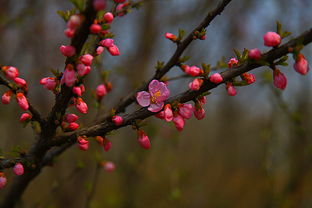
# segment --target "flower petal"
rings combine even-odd
[[[170,93],[169,89],[168,89],[166,84],[162,82],[160,82],[159,85],[158,91],[159,90],[161,94],[157,99],[157,101],[161,102],[164,101],[169,97]]]
[[[152,94],[157,93],[155,92],[159,91],[161,86],[159,81],[157,80],[152,80],[149,84],[149,92]]]
[[[159,102],[157,103],[152,103],[148,108],[149,111],[153,112],[157,112],[161,111],[164,105],[164,102]]]
[[[151,97],[149,93],[145,91],[140,91],[142,92],[138,92],[136,96],[136,99],[140,106],[145,107],[149,106],[150,104],[150,97]]]

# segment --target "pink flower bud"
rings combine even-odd
[[[173,113],[171,107],[171,105],[170,104],[166,104],[164,108],[164,112],[163,110],[164,114],[164,119],[168,122],[172,121],[173,117]]]
[[[202,108],[196,108],[194,112],[194,114],[197,120],[203,120],[201,119],[205,118],[205,110]]]
[[[123,11],[124,7],[128,5],[127,3],[123,3],[125,4],[120,4],[116,7],[116,11],[119,17],[126,15],[125,14]]]
[[[261,59],[261,51],[257,48],[255,48],[250,50],[249,49],[248,56],[250,59],[258,60]]]
[[[202,96],[197,99],[199,103],[201,106],[206,104],[206,97],[204,96]]]
[[[308,63],[303,54],[299,54],[294,65],[294,69],[299,73],[302,75],[306,75],[307,74],[309,70],[309,66]]]
[[[63,55],[67,57],[71,57],[71,56],[75,55],[76,51],[74,47],[72,46],[68,46],[62,45],[61,47],[60,45],[60,50]]]
[[[182,131],[184,127],[185,123],[185,121],[183,117],[181,115],[177,114],[175,116],[174,114],[173,120],[172,120],[175,126],[178,131]]]
[[[111,148],[112,144],[111,140],[110,142],[107,138],[104,138],[103,141],[103,147],[105,152],[108,152]]]
[[[5,104],[9,104],[11,99],[11,95],[14,93],[12,91],[9,91],[5,92],[2,96],[2,103]]]
[[[184,69],[185,73],[186,73],[190,75],[195,77],[200,75],[202,74],[202,70],[199,68],[195,66],[188,67],[187,65],[183,65],[185,66]]]
[[[73,29],[68,28],[64,30],[64,32],[65,36],[69,38],[73,38],[75,34],[75,30]]]
[[[86,54],[84,55],[79,58],[82,63],[87,66],[90,66],[92,63],[92,61],[94,57],[93,56],[89,54]]]
[[[283,90],[286,88],[287,83],[287,79],[285,75],[277,69],[276,68],[273,72],[273,74],[274,82],[273,82],[275,87],[276,87]]]
[[[19,76],[19,72],[17,68],[15,67],[9,66],[6,66],[2,67],[2,69],[4,72],[7,78],[13,80],[17,77]]]
[[[120,116],[116,115],[112,117],[112,120],[116,126],[119,126],[123,124],[123,118]]]
[[[40,80],[40,84],[44,86],[44,88],[49,89],[47,90],[52,90],[52,92],[55,88],[57,83],[56,82],[56,78],[52,77],[47,77],[45,78],[44,78]]]
[[[169,33],[165,33],[165,37],[170,40],[174,42],[177,41],[177,36],[173,35],[175,34]]]
[[[98,11],[103,10],[106,8],[106,0],[93,0],[93,4],[94,10]]]
[[[22,122],[23,122],[31,120],[32,116],[31,115],[27,113],[23,113],[20,118],[19,121]]]
[[[19,176],[24,174],[24,168],[22,164],[20,163],[16,163],[14,167],[13,168],[14,175],[15,174]]]
[[[72,65],[71,65],[67,67],[66,68],[64,72],[61,80],[61,84],[65,84],[64,83],[69,87],[72,87],[76,81],[77,80],[75,72],[72,68]]]
[[[281,38],[280,35],[274,32],[268,32],[263,36],[264,44],[265,46],[272,47],[278,46],[281,42]]]
[[[105,12],[103,19],[104,17],[104,19],[107,23],[111,23],[113,21],[114,17],[114,16],[111,12],[107,12],[106,14]]]
[[[189,84],[189,89],[196,91],[200,89],[201,85],[203,84],[203,80],[201,79],[195,79],[190,83]]]
[[[223,80],[222,76],[218,73],[214,73],[216,74],[211,75],[209,78],[210,81],[216,84],[218,84],[222,82]]]
[[[91,68],[90,66],[86,66],[83,64],[78,64],[76,67],[77,71],[79,76],[82,77],[90,73],[91,69]]]
[[[68,28],[73,30],[80,26],[80,25],[82,22],[82,17],[79,15],[75,14],[73,15],[72,15],[67,23],[67,26]]]
[[[28,110],[29,106],[27,99],[24,95],[23,93],[17,93],[16,95],[16,99],[18,103],[18,105],[22,108],[20,109],[27,110]]]
[[[66,128],[66,129],[74,131],[75,130],[79,128],[79,124],[74,122],[70,123],[69,124]]]
[[[27,85],[26,81],[24,79],[17,77],[13,79],[15,80],[14,81],[18,86],[22,87],[26,87]]]
[[[139,130],[137,131],[138,135],[138,141],[141,147],[142,147],[147,150],[148,149],[150,149],[151,145],[150,141],[148,137],[143,130]]]
[[[109,53],[113,56],[119,56],[120,54],[120,52],[117,46],[113,44],[112,46],[108,48]]]
[[[180,104],[179,107],[178,113],[185,119],[190,119],[192,116],[194,109],[192,105],[190,104]]]
[[[82,96],[82,94],[81,87],[77,86],[75,86],[74,88],[73,86],[72,92],[76,95],[80,97]]]
[[[101,25],[97,24],[92,24],[90,27],[90,32],[94,34],[100,33],[102,29]]]
[[[244,81],[246,81],[247,84],[251,84],[255,82],[256,80],[255,75],[250,73],[243,73],[241,76]]]
[[[113,172],[115,169],[115,164],[113,162],[107,161],[109,162],[105,162],[101,165],[103,166],[105,171],[109,172]]]
[[[237,92],[235,88],[231,82],[228,82],[226,85],[226,89],[229,96],[234,96],[238,93]]]
[[[107,94],[107,90],[105,85],[103,84],[101,84],[97,86],[96,90],[96,94],[98,98],[99,99],[100,99],[106,95]]]
[[[0,175],[0,190],[4,188],[6,185],[7,181],[6,177],[2,175],[1,177]]]
[[[104,47],[101,46],[97,47],[96,52],[97,55],[103,54],[101,53],[104,51]]]
[[[78,116],[75,114],[66,114],[64,117],[64,121],[70,123],[72,123],[78,120]]]
[[[84,151],[88,150],[89,146],[89,140],[88,142],[85,138],[87,137],[83,137],[79,136],[77,139],[79,149]]]
[[[233,68],[234,65],[235,67],[238,63],[238,60],[235,58],[231,58],[229,62],[228,61],[228,66],[229,68]]]
[[[100,42],[101,45],[107,48],[112,47],[114,44],[114,40],[109,38],[107,39],[105,39],[101,41]]]
[[[163,111],[158,112],[160,113],[155,114],[155,118],[156,117],[163,120],[165,119],[165,112]]]
[[[87,105],[82,99],[83,98],[78,98],[76,99],[75,100],[75,105],[77,109],[80,113],[86,114],[88,110],[88,106]]]

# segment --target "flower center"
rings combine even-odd
[[[155,92],[151,97],[151,101],[152,103],[156,103],[157,101],[157,99],[160,95],[161,97],[161,92],[159,91]]]

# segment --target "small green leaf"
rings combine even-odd
[[[179,31],[178,40],[182,40],[185,34],[185,31],[183,29],[179,29]]]
[[[282,26],[280,22],[278,20],[276,23],[277,31],[277,33],[280,35],[282,35]]]
[[[238,60],[240,60],[242,56],[241,57],[241,53],[236,49],[233,49],[234,52],[237,57]]]

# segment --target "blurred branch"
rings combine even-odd
[[[97,163],[95,171],[91,185],[91,189],[89,193],[87,194],[85,206],[83,207],[87,208],[91,207],[90,206],[93,195],[95,194],[97,182],[99,175],[100,169],[101,167],[99,163]]]
[[[184,51],[190,44],[194,39],[193,37],[195,31],[200,31],[208,26],[216,16],[221,14],[221,13],[225,8],[231,1],[232,0],[223,0],[215,9],[208,13],[208,14],[204,20],[181,42],[179,43],[175,52],[173,55],[163,68],[157,71],[153,77],[147,82],[145,83],[133,93],[128,96],[121,101],[117,106],[115,109],[116,113],[123,112],[124,112],[127,107],[135,101],[135,96],[136,92],[146,90],[148,86],[148,83],[154,79],[160,80],[171,68],[178,64],[180,56],[182,55]]]

